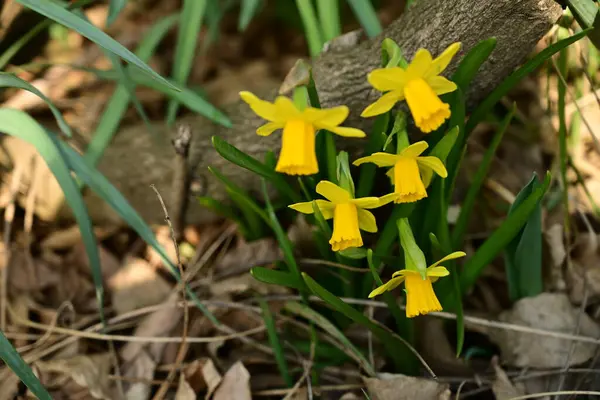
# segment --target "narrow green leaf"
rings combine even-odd
[[[336,340],[336,345],[350,357],[356,361],[367,374],[367,375],[372,377],[376,376],[376,372],[373,367],[359,349],[333,324],[326,318],[306,305],[296,302],[288,302],[283,306],[287,311],[300,316],[314,323]]]
[[[471,215],[474,209],[476,199],[487,175],[497,149],[513,117],[516,110],[516,104],[513,107],[504,119],[496,131],[473,178],[461,207],[458,218],[452,233],[452,244],[453,248],[461,248]]]
[[[276,362],[280,373],[284,381],[288,387],[292,387],[294,383],[291,377],[283,349],[279,337],[273,316],[267,303],[261,297],[259,302],[265,324],[270,345],[273,350]]]
[[[199,33],[202,25],[208,0],[184,0],[181,15],[173,63],[172,80],[181,85],[185,85],[192,67]],[[179,104],[176,100],[171,100],[168,105],[167,110],[167,125],[172,125],[176,117]]]
[[[239,216],[237,216],[234,209],[226,204],[211,197],[205,196],[201,196],[196,198],[196,199],[201,206],[209,209],[215,213],[229,220],[239,223]]]
[[[600,49],[600,25],[598,7],[597,3],[592,0],[566,0],[567,5],[580,26],[585,29],[589,28],[593,28],[593,29],[588,36],[595,47]]]
[[[227,160],[241,167],[257,174],[269,180],[280,192],[284,194],[294,202],[300,202],[301,198],[299,194],[291,188],[284,178],[275,171],[259,161],[239,150],[222,139],[213,135],[212,140],[213,146],[220,155]]]
[[[259,9],[262,4],[262,0],[241,0],[241,7],[238,24],[238,30],[241,32],[245,31],[254,16],[258,13]]]
[[[275,270],[262,267],[253,267],[250,271],[251,275],[257,280],[264,283],[277,285],[294,289],[299,290],[303,287],[295,276],[290,272]]]
[[[23,360],[1,330],[0,333],[0,357],[4,362],[20,379],[39,400],[52,400],[52,398],[35,375],[27,363]]]
[[[370,0],[347,0],[353,11],[355,16],[359,21],[369,38],[372,38],[378,35],[382,32],[382,27],[374,8]]]
[[[51,100],[47,97],[34,86],[18,77],[12,74],[0,72],[0,87],[14,87],[28,91],[34,94],[44,101],[49,106],[50,110],[55,118],[60,129],[67,137],[72,137],[72,131],[70,127],[64,119],[59,109],[53,104]]]
[[[482,101],[471,115],[465,128],[466,136],[465,141],[475,127],[492,109],[499,100],[524,77],[528,75],[553,55],[562,49],[581,39],[587,35],[591,30],[587,29],[577,33],[568,38],[559,41],[543,50],[510,75],[499,85]]]
[[[319,19],[321,23],[321,29],[323,33],[323,39],[325,43],[335,38],[341,34],[340,18],[339,5],[338,0],[320,0],[316,2],[318,10]]]
[[[474,46],[462,59],[456,70],[453,74],[451,80],[457,84],[464,93],[469,89],[470,84],[482,65],[489,57],[495,48],[497,42],[496,38],[492,37],[481,41]]]
[[[386,113],[377,117],[374,124],[368,139],[368,142],[363,153],[364,157],[378,151],[382,151],[385,140],[384,132],[387,132],[387,128],[389,123],[390,113]],[[374,185],[376,172],[378,167],[372,163],[365,163],[359,167],[360,174],[357,189],[357,198],[369,196]]]
[[[300,14],[304,28],[309,50],[311,57],[316,57],[322,50],[324,43],[320,30],[319,25],[312,2],[311,0],[296,0],[296,4]]]
[[[407,218],[400,218],[397,222],[398,229],[401,245],[404,251],[405,261],[405,268],[415,270],[425,277],[427,266],[425,256],[415,241],[410,225]]]
[[[405,69],[408,67],[408,63],[404,57],[401,49],[395,41],[389,38],[385,38],[382,42],[382,64],[387,68],[395,67],[399,66]]]
[[[367,257],[367,249],[363,248],[352,247],[354,248],[350,248],[342,250],[337,252],[341,256],[353,259],[363,259]]]
[[[142,70],[150,75],[153,79],[162,84],[175,89],[169,82],[154,71],[134,54],[103,32],[88,22],[80,18],[56,3],[51,1],[27,0],[16,0],[16,1],[40,14],[45,16],[67,27],[76,31],[83,36],[100,46],[114,53],[128,62],[138,67]]]
[[[109,10],[107,20],[107,25],[112,25],[112,24],[116,19],[120,13],[127,3],[127,0],[110,0],[109,6]]]
[[[545,178],[543,183],[533,191],[533,193],[510,215],[505,220],[501,225],[479,248],[472,258],[468,260],[463,269],[461,276],[461,290],[464,295],[474,284],[484,269],[510,242],[519,232],[528,220],[548,188],[551,180],[549,172]]]

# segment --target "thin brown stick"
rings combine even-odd
[[[192,130],[190,126],[186,124],[181,124],[176,129],[172,144],[176,154],[172,190],[173,201],[172,205],[173,223],[174,240],[178,242],[182,239],[185,226],[185,216],[187,211],[190,180],[190,169],[188,160],[188,156],[192,138]],[[166,216],[166,207],[164,210]]]
[[[186,339],[188,334],[189,312],[186,296],[186,292],[185,277],[175,233],[166,207],[161,195],[154,185],[152,183],[151,187],[155,192],[161,204],[165,216],[165,220],[169,227],[171,233],[171,237],[175,250],[179,272],[181,293],[183,304],[183,324],[181,342],[175,360],[175,366],[182,363],[187,350]],[[153,400],[159,400],[163,399],[170,386],[174,379],[177,372],[177,368],[172,368],[167,377],[153,398]]]
[[[546,392],[531,394],[520,396],[510,398],[509,400],[522,400],[540,398],[548,396],[554,396],[577,395],[600,396],[600,391],[553,391],[551,392]]]

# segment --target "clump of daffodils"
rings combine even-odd
[[[427,188],[435,172],[442,179],[449,176],[443,161],[437,157],[423,154],[429,146],[425,140],[410,144],[405,130],[403,136],[398,132],[398,146],[395,154],[385,150],[354,160],[353,165],[358,166],[368,162],[386,168],[393,187],[389,194],[379,197],[356,197],[346,154],[342,152],[338,158],[337,183],[324,179],[316,184],[315,192],[323,197],[290,205],[291,209],[304,214],[320,214],[324,220],[333,219],[333,230],[328,242],[334,252],[343,252],[349,249],[362,247],[364,243],[361,231],[372,233],[378,230],[376,218],[370,210],[383,207],[390,203],[413,203],[427,197]],[[280,129],[283,131],[281,149],[275,170],[283,174],[305,176],[319,173],[316,148],[316,136],[321,130],[349,138],[362,138],[366,136],[362,130],[341,126],[348,116],[349,108],[343,105],[327,109],[311,108],[307,97],[295,96],[293,101],[285,96],[278,96],[274,102],[265,101],[249,92],[241,92],[240,96],[256,114],[268,122],[255,131],[260,136],[267,136]],[[417,127],[425,134],[437,130],[451,115],[450,106],[442,101],[439,96],[457,90],[456,84],[441,75],[460,48],[460,43],[453,43],[435,59],[427,49],[419,49],[410,63],[404,67],[395,65],[373,70],[367,77],[370,84],[384,94],[362,112],[361,117],[371,117],[389,112],[399,102],[405,100]],[[427,267],[424,254],[416,244],[407,220],[401,219],[398,224],[400,240],[406,254],[412,254],[405,261],[404,268],[394,273],[391,280],[372,291],[368,297],[373,297],[394,289],[404,283],[406,294],[406,316],[411,317],[443,309],[431,285],[438,279],[450,273],[441,263],[464,256],[464,252],[454,252]]]

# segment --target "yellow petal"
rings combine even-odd
[[[442,76],[433,76],[435,77],[428,78],[426,82],[428,83],[431,88],[437,95],[441,95],[447,93],[455,91],[457,89],[457,85],[453,82]]]
[[[379,198],[375,197],[362,197],[364,198],[352,199],[351,202],[360,208],[369,209],[376,208],[380,206],[380,203]]]
[[[397,287],[404,281],[404,277],[400,277],[398,278],[394,278],[382,285],[375,289],[370,293],[368,297],[372,298],[381,294],[387,291],[391,291]]]
[[[442,102],[425,80],[421,79],[414,79],[409,81],[405,87],[404,91],[409,108],[417,126],[422,132],[427,133],[435,130],[441,126],[444,121],[450,117],[450,109],[448,104]]]
[[[346,203],[350,202],[351,198],[349,193],[345,190],[340,187],[329,181],[324,181],[319,182],[316,187],[316,192],[326,198],[330,201],[335,204]]]
[[[433,290],[431,279],[424,279],[418,274],[412,274],[406,276],[405,286],[406,290],[406,316],[410,318],[436,311],[441,311],[442,307]]]
[[[399,90],[395,91],[391,91],[385,94],[369,106],[361,113],[361,117],[370,117],[386,113],[388,111],[398,102],[404,99],[404,92]]]
[[[445,267],[441,266],[437,266],[435,267],[431,267],[427,268],[427,276],[430,277],[444,277],[449,275],[450,273]]]
[[[418,49],[413,58],[406,71],[406,76],[407,80],[410,80],[423,77],[425,73],[429,70],[432,62],[432,57],[430,52],[425,49],[421,48]]]
[[[383,206],[391,202],[396,200],[398,198],[398,194],[396,193],[390,193],[379,198],[379,206]],[[388,173],[388,175],[391,171],[393,175],[393,167]],[[392,179],[393,181],[393,176]]]
[[[276,166],[276,171],[290,175],[312,175],[318,173],[318,166],[316,157],[315,142],[315,134],[314,127],[309,123],[299,120],[292,120],[285,124],[282,137],[282,144],[278,162]]]
[[[242,100],[248,104],[254,112],[256,114],[262,118],[271,121],[281,121],[277,116],[277,112],[276,107],[273,103],[260,99],[252,93],[247,91],[243,91],[239,93]]]
[[[284,127],[286,123],[280,122],[270,122],[258,128],[256,132],[259,136],[268,136],[276,130]]]
[[[421,178],[416,158],[400,157],[397,162],[394,168],[394,191],[398,196],[395,201],[397,203],[409,203],[417,201],[428,196]]]
[[[447,48],[435,59],[434,59],[426,73],[425,77],[428,78],[439,74],[446,69],[449,64],[456,53],[460,50],[461,46],[461,42],[457,42],[452,44]]]
[[[387,167],[392,166],[396,163],[398,159],[398,155],[387,153],[382,152],[378,152],[369,156],[360,158],[354,161],[352,165],[358,166],[364,163],[373,163],[380,167]]]
[[[383,92],[397,90],[402,90],[406,81],[406,72],[404,69],[397,67],[387,68],[376,69],[368,74],[368,82],[377,90]]]
[[[353,247],[361,247],[363,244],[362,238],[360,232],[357,206],[351,203],[343,203],[341,204],[336,204],[334,211],[334,226],[332,236],[329,242],[331,245],[333,251],[338,251]]]
[[[428,147],[429,146],[427,142],[423,141],[419,141],[407,147],[401,151],[399,155],[410,158],[416,158],[425,151]]]
[[[323,125],[318,126],[322,129],[325,129],[331,132],[340,136],[346,137],[350,137],[361,138],[366,136],[365,132],[359,129],[347,127],[338,127]]]
[[[436,157],[430,156],[424,157],[418,157],[417,160],[418,164],[425,166],[429,168],[435,172],[443,178],[447,178],[447,171],[444,165],[440,159]]]
[[[370,211],[363,209],[359,208],[357,211],[358,216],[359,228],[367,232],[373,233],[377,232],[377,227],[376,220],[374,216]]]
[[[296,119],[302,120],[302,114],[296,107],[292,101],[288,98],[284,96],[278,96],[274,103],[277,115],[278,121],[288,121]]]
[[[314,211],[312,201],[310,202],[304,202],[293,204],[288,207],[302,213],[307,214],[313,214]],[[331,202],[321,199],[315,200],[318,208],[323,213],[324,210],[332,210],[335,206]]]
[[[319,109],[310,107],[305,109],[302,114],[304,119],[311,122],[319,129],[321,125],[336,126],[340,125],[347,117],[349,113],[348,107],[344,106],[340,106],[327,109]]]
[[[404,269],[402,270],[400,270],[393,273],[392,277],[394,278],[398,276],[404,276],[412,274],[420,274],[416,271]]]
[[[429,268],[432,268],[438,266],[439,264],[449,260],[460,258],[466,256],[466,253],[461,251],[456,251],[458,252],[454,252],[446,256],[440,260],[430,266]]]

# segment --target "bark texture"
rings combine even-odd
[[[481,99],[520,64],[561,15],[562,9],[554,0],[419,0],[378,37],[371,40],[355,34],[333,42],[321,56],[312,63],[315,79],[323,106],[348,105],[352,113],[345,125],[365,128],[370,121],[359,118],[360,112],[380,95],[371,89],[366,79],[367,73],[380,65],[380,42],[386,37],[393,38],[400,46],[409,61],[419,47],[428,48],[435,57],[452,42],[460,41],[463,45],[455,60],[459,59],[482,39],[497,37],[497,45],[489,60],[483,65],[468,94],[469,105]],[[167,193],[172,186],[175,153],[170,142],[171,137],[160,124],[156,130],[165,133],[151,139],[144,125],[122,130],[106,152],[99,166],[101,171],[114,183],[148,222],[160,222],[162,213],[149,187],[153,182],[162,193]],[[252,113],[245,103],[237,102],[224,107],[224,111],[232,120],[233,128],[228,129],[218,126],[199,116],[184,117],[179,122],[191,126],[194,132],[189,159],[196,191],[225,200],[226,195],[221,184],[212,178],[206,167],[215,166],[243,187],[256,193],[260,187],[258,179],[250,173],[222,159],[212,147],[210,138],[216,134],[251,155],[261,158],[266,150],[278,150],[281,134],[274,134],[266,138],[257,137],[254,130],[264,122]],[[208,211],[192,203],[189,208],[187,222],[198,223],[215,218]],[[94,218],[108,216],[106,207],[92,195],[88,198]],[[271,87],[255,94],[272,100],[278,89]],[[366,142],[358,139],[348,139],[361,146]],[[447,75],[454,70],[456,62],[448,68]]]

